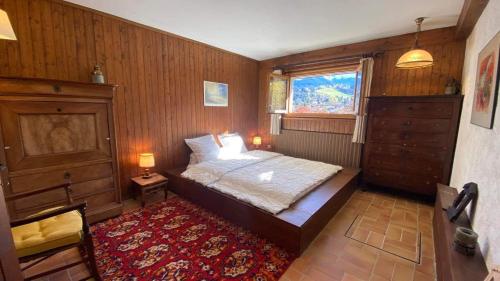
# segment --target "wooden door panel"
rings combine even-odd
[[[111,149],[109,141],[108,114],[106,104],[102,103],[37,102],[17,101],[11,102],[5,101],[0,103],[0,113],[4,135],[4,143],[7,161],[10,171],[40,168],[77,162],[111,158]]]

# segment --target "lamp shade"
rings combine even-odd
[[[405,69],[420,68],[431,66],[433,65],[433,58],[431,54],[427,51],[422,49],[412,49],[401,56],[396,63],[396,67]]]
[[[7,14],[4,10],[0,9],[0,39],[11,40],[17,40],[17,39]]]
[[[260,136],[254,136],[253,139],[252,143],[254,144],[252,145],[260,145],[262,144],[262,140]]]
[[[141,153],[139,157],[139,167],[144,168],[151,168],[155,166],[155,162],[153,153]]]

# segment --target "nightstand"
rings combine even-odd
[[[146,197],[159,191],[163,189],[164,191],[164,196],[165,200],[167,199],[168,185],[168,179],[161,175],[156,173],[152,173],[150,178],[145,179],[140,176],[132,178],[132,180],[134,183],[134,190],[133,194],[135,199],[136,194],[141,193],[141,199],[142,207],[146,206]]]
[[[268,151],[272,152],[273,151],[273,147],[269,144],[265,144],[267,145],[261,145],[257,148],[256,146],[251,147],[254,148],[251,150],[259,150]]]

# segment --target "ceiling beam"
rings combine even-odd
[[[473,29],[475,25],[489,1],[490,0],[465,0],[457,23],[455,35],[458,39],[465,39],[469,36]]]

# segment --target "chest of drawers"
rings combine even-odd
[[[462,96],[422,96],[420,97],[371,97],[368,106],[368,127],[366,143],[364,147],[363,158],[363,178],[366,183],[394,188],[425,195],[436,195],[436,183],[448,184],[450,176],[461,109]]]

